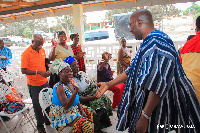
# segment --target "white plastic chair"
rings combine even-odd
[[[22,94],[23,97],[19,97],[22,99],[23,103],[27,104],[29,106],[30,110],[29,109],[29,114],[31,114],[31,118],[34,119],[35,119],[35,117],[34,113],[30,113],[33,109],[32,99],[31,99],[28,87],[27,86],[27,80],[26,76],[16,76],[16,78],[14,79],[12,87],[15,89],[17,93]],[[33,124],[36,126],[36,123]]]
[[[49,120],[51,123],[52,121],[49,116],[49,114],[47,114],[46,109],[52,105],[52,103],[53,89],[51,88],[44,88],[40,91],[39,96],[39,102],[42,109],[43,114],[45,114]],[[66,132],[68,133],[72,131],[72,127],[67,126],[67,127],[64,128],[62,132]],[[48,133],[48,130],[47,131]]]
[[[2,69],[0,69],[0,72],[6,82],[11,82],[12,85],[12,83],[16,77],[16,75],[11,72],[5,71]]]
[[[27,118],[28,122],[30,122],[30,123],[32,126],[34,130],[36,128],[34,127],[32,119],[30,119],[29,111],[27,110],[29,110],[29,106],[28,105],[24,105],[26,106],[21,110],[17,112],[12,114],[8,114],[3,111],[0,112],[0,116],[4,116],[11,117],[13,118],[18,115],[22,114],[22,118],[20,119],[18,119],[18,121],[15,127],[13,132],[17,131],[21,126],[21,122],[24,120],[27,120],[23,118]],[[6,97],[6,95],[11,94],[16,98],[12,91],[8,86],[1,83],[0,84],[0,96],[2,97]],[[6,131],[10,133],[11,132],[9,128],[7,127],[8,123],[13,119],[11,119],[6,123],[4,123],[4,122],[1,117],[0,117],[1,123],[2,121],[4,128],[5,126]],[[2,128],[1,132],[3,130]]]
[[[26,100],[24,99],[29,99],[30,98],[30,94],[27,86],[27,80],[26,76],[18,76],[14,79],[12,87],[14,87],[17,92],[21,94],[23,94],[23,99]]]

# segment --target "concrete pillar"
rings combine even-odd
[[[79,35],[79,41],[82,45],[84,41],[84,30],[83,15],[83,8],[82,4],[75,4],[73,7],[73,11],[74,25],[74,31],[75,35],[77,32]]]

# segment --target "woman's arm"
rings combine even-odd
[[[79,98],[80,102],[92,101],[96,99],[97,99],[95,95],[91,96],[87,96],[87,97],[80,96]]]
[[[54,46],[50,54],[49,53],[49,57],[50,61],[54,61],[56,56],[55,53],[56,46],[55,48]]]
[[[102,71],[104,66],[106,65],[108,61],[106,60],[105,59],[103,63],[102,61],[102,64],[98,66],[97,67],[98,71]]]
[[[75,91],[73,91],[71,96],[68,98],[67,98],[64,87],[62,85],[58,85],[56,91],[58,98],[60,101],[62,105],[66,110],[67,108],[68,110],[69,106],[70,108],[73,103],[76,97],[78,91],[77,90],[76,88]]]
[[[128,78],[128,77],[124,71],[121,75],[114,79],[106,83],[104,82],[97,83],[97,85],[100,85],[100,87],[97,91],[96,94],[97,96],[96,97],[98,98],[102,96],[109,88],[113,86],[123,82],[127,80]]]
[[[85,112],[82,108],[82,106],[79,102],[78,104],[78,108],[81,113],[81,114],[83,117],[87,117],[86,113]]]
[[[128,66],[123,60],[123,49],[121,48],[118,52],[118,61],[120,61],[125,67],[129,67]]]

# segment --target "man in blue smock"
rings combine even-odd
[[[147,132],[152,133],[166,133],[175,130],[176,132],[187,133],[194,133],[200,131],[200,106],[196,94],[192,85],[186,76],[181,65],[179,58],[173,43],[167,34],[155,29],[154,26],[151,13],[145,9],[139,9],[131,15],[129,23],[130,31],[138,40],[143,40],[130,66],[125,71],[125,72],[115,79],[106,83],[99,83],[101,86],[97,93],[97,97],[99,97],[109,88],[124,81],[127,81],[117,114],[118,118],[117,130],[123,131],[129,128],[129,132],[143,133]]]

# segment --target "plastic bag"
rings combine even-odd
[[[21,100],[16,91],[14,88],[11,88],[11,89],[13,93],[12,95],[12,93],[7,95],[6,94],[6,98],[10,101],[21,101]],[[15,97],[13,95],[14,93]],[[16,100],[15,98],[16,96]]]

